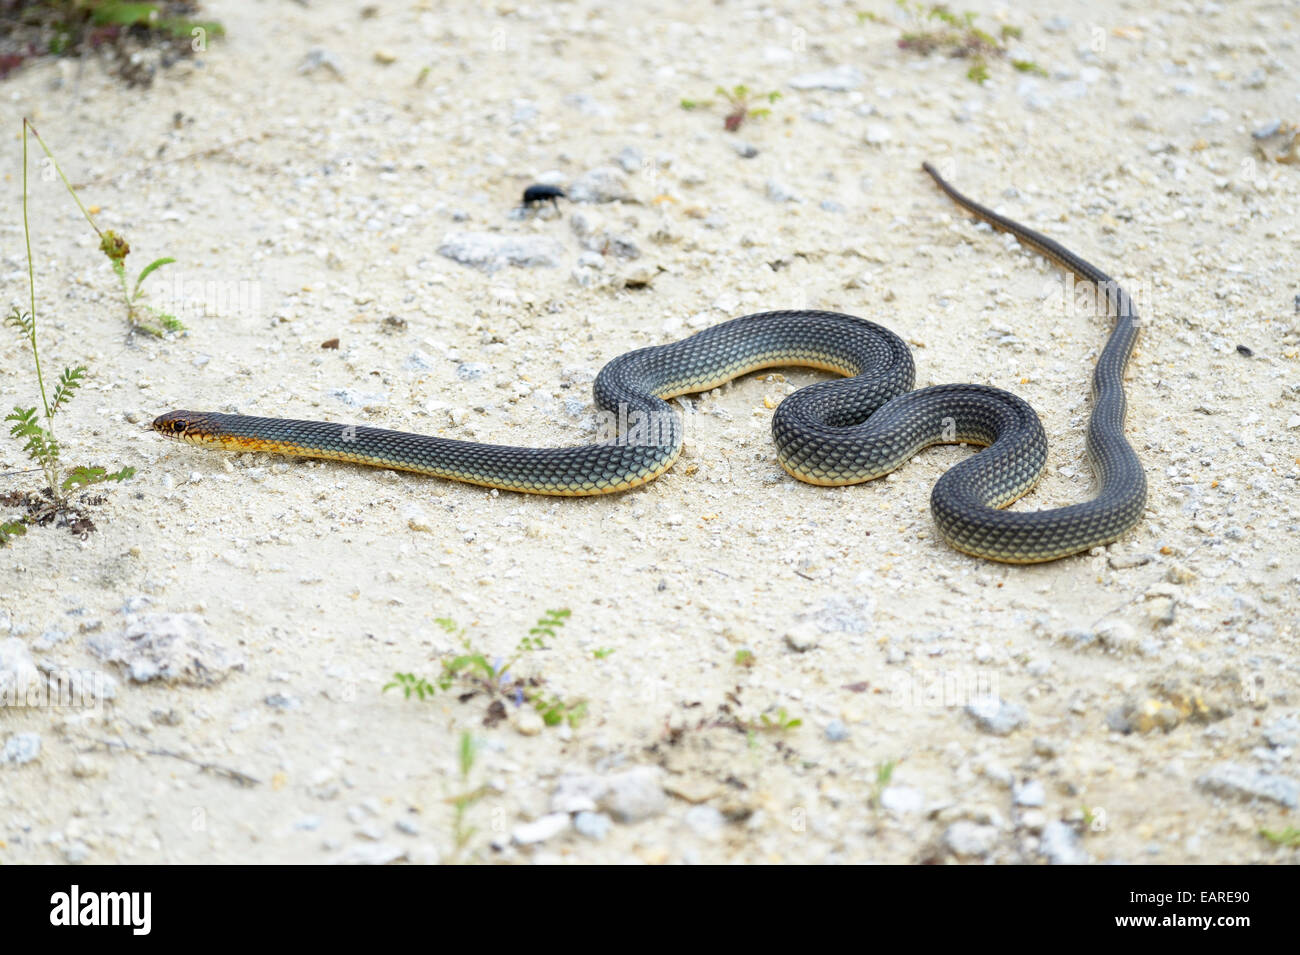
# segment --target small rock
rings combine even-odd
[[[34,732],[25,732],[11,735],[6,741],[3,749],[0,753],[0,763],[23,765],[34,761],[39,757],[41,749],[41,738],[39,734]]]
[[[336,864],[353,865],[385,865],[397,862],[406,858],[407,850],[391,844],[371,842],[355,845],[346,851],[336,860]]]
[[[1023,807],[1041,807],[1045,804],[1046,796],[1045,788],[1041,782],[1036,780],[1029,780],[1014,789],[1014,804]]]
[[[609,816],[602,813],[584,811],[576,814],[573,820],[574,827],[579,833],[588,838],[599,841],[604,839],[612,826],[612,821]]]
[[[1122,621],[1112,621],[1100,625],[1095,631],[1097,639],[1105,647],[1124,653],[1130,653],[1136,651],[1139,645],[1139,640],[1133,628],[1128,624]]]
[[[372,409],[385,407],[388,400],[386,394],[363,392],[357,390],[344,388],[335,388],[327,391],[327,396],[342,403],[351,408]]]
[[[881,793],[879,801],[881,808],[900,815],[915,814],[922,812],[925,807],[925,800],[923,792],[913,787],[898,785],[886,787]]]
[[[563,246],[553,237],[542,235],[506,235],[494,233],[453,231],[446,234],[437,250],[439,254],[465,265],[490,272],[509,266],[526,267],[557,267],[564,254]]]
[[[245,661],[208,638],[206,621],[195,613],[156,613],[140,615],[119,633],[92,636],[86,641],[90,650],[101,659],[124,666],[131,680],[142,683],[155,680],[197,686],[211,686],[221,682],[234,670],[244,668]]]
[[[765,192],[768,199],[774,202],[801,202],[800,198],[786,185],[774,179],[770,179],[766,181]]]
[[[802,653],[816,648],[820,641],[820,634],[817,628],[809,623],[800,623],[791,628],[785,635],[784,640],[788,647],[796,652]]]
[[[1158,596],[1147,601],[1144,609],[1149,624],[1153,627],[1163,627],[1173,623],[1175,616],[1175,603],[1172,598],[1165,596]]]
[[[462,381],[472,381],[480,379],[488,372],[488,366],[482,363],[470,362],[465,362],[458,365],[456,372],[458,379]]]
[[[981,731],[1000,736],[1008,735],[1028,722],[1028,716],[1024,707],[1018,704],[1008,702],[996,697],[980,696],[966,706],[965,711]]]
[[[631,196],[621,170],[611,166],[601,166],[590,170],[572,182],[566,191],[569,200],[576,203],[605,203],[630,200]]]
[[[298,74],[312,74],[323,68],[331,72],[337,77],[341,78],[344,72],[338,59],[334,53],[325,48],[317,47],[308,51],[298,68]]]
[[[1035,737],[1032,742],[1033,752],[1037,755],[1044,758],[1054,758],[1060,755],[1061,749],[1057,742],[1046,737]]]
[[[865,134],[865,140],[868,145],[878,146],[884,144],[892,139],[892,132],[885,124],[874,123],[867,126]]]
[[[962,820],[951,824],[944,832],[943,843],[955,855],[962,857],[983,857],[989,854],[997,843],[998,831],[994,826],[978,824],[970,821]]]
[[[1046,823],[1046,815],[1041,809],[1029,808],[1022,811],[1019,816],[1019,826],[1028,831],[1034,833],[1041,833]]]
[[[1040,852],[1052,865],[1081,865],[1088,863],[1088,854],[1083,848],[1078,835],[1070,825],[1060,821],[1054,821],[1045,826],[1041,835]]]
[[[756,157],[760,151],[752,144],[745,141],[737,141],[732,144],[732,147],[739,156],[744,159],[748,159]]]
[[[718,810],[710,806],[701,805],[692,807],[684,815],[683,820],[688,827],[699,836],[708,839],[715,839],[720,836],[726,823],[725,816]]]
[[[425,371],[432,370],[435,366],[435,362],[433,358],[425,352],[417,350],[409,354],[405,360],[404,366],[407,370],[416,371]]]
[[[403,515],[410,530],[428,533],[434,531],[434,525],[427,513],[416,505],[410,505],[403,510]]]
[[[516,709],[512,724],[518,733],[525,736],[534,736],[540,734],[545,728],[545,722],[535,709],[526,706]]]
[[[1197,779],[1197,785],[1201,790],[1217,795],[1245,800],[1259,799],[1279,804],[1289,809],[1300,807],[1300,783],[1291,777],[1265,772],[1240,764],[1228,762],[1216,765]]]
[[[88,858],[90,854],[90,848],[83,842],[79,840],[74,840],[63,847],[62,854],[66,862],[73,865],[80,864]]]
[[[845,64],[826,70],[802,74],[789,80],[787,85],[798,90],[808,90],[819,89],[833,91],[846,91],[857,89],[863,82],[863,74],[851,65]]]
[[[1292,714],[1276,719],[1263,729],[1263,736],[1268,745],[1275,748],[1295,748],[1300,747],[1300,715]]]
[[[849,729],[841,719],[833,719],[827,725],[824,732],[828,741],[833,742],[841,742],[846,740],[850,737]]]
[[[550,799],[550,809],[553,813],[557,812],[580,813],[594,810],[608,789],[607,781],[595,775],[578,773],[564,775],[560,777]]]
[[[512,838],[517,845],[529,845],[543,842],[556,836],[565,831],[570,826],[570,818],[568,814],[560,812],[546,815],[532,822],[518,826],[512,831]]]
[[[0,707],[11,706],[27,706],[29,699],[35,704],[45,684],[24,641],[15,637],[0,640]]]
[[[102,772],[102,766],[87,754],[80,754],[74,759],[71,772],[74,777],[81,778],[93,778]]]
[[[662,786],[660,770],[656,767],[639,767],[607,777],[608,790],[603,794],[600,805],[618,821],[624,823],[637,822],[663,812],[667,799]]]

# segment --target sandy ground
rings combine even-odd
[[[90,673],[96,705],[6,707],[0,714],[0,862],[96,862],[1297,862],[1258,832],[1295,826],[1300,735],[1297,598],[1299,168],[1262,159],[1251,131],[1300,117],[1297,11],[1279,3],[1057,2],[1030,13],[974,1],[986,24],[1024,27],[1013,49],[1049,75],[1024,75],[995,60],[982,87],[966,80],[964,62],[897,49],[898,26],[858,21],[854,4],[460,4],[263,2],[211,0],[229,36],[140,90],[126,90],[97,64],[38,63],[0,85],[7,142],[2,250],[5,307],[27,300],[19,212],[19,116],[31,116],[104,226],[127,234],[136,268],[160,254],[179,260],[154,278],[154,300],[180,303],[189,334],[165,341],[127,335],[110,270],[60,185],[36,179],[33,200],[42,347],[48,368],[85,361],[93,376],[62,425],[67,461],[136,466],[136,478],[109,490],[88,539],[38,527],[0,554],[0,630],[10,675]],[[1091,370],[1108,324],[1071,301],[1058,271],[958,212],[918,170],[928,157],[968,193],[1068,244],[1139,295],[1145,330],[1128,378],[1129,436],[1147,468],[1151,502],[1139,528],[1096,553],[1033,567],[1001,566],[953,552],[937,535],[927,506],[933,481],[969,449],[934,448],[885,480],[838,490],[799,485],[777,467],[768,433],[774,405],[818,372],[752,376],[682,403],[689,449],[673,471],[641,490],[590,500],[536,498],[353,466],[217,453],[163,441],[145,426],[174,407],[349,421],[506,444],[556,445],[591,440],[590,379],[610,357],[748,312],[795,306],[842,310],[888,324],[915,347],[919,384],[977,381],[1012,389],[1036,406],[1052,443],[1049,474],[1019,509],[1060,506],[1091,494],[1082,436]],[[487,697],[410,700],[380,690],[396,670],[433,677],[460,640],[434,621],[452,617],[478,652],[505,659],[545,609],[572,610],[558,637],[514,666],[555,697],[587,704],[578,726],[541,727],[525,706],[489,729]],[[455,232],[492,232],[559,247],[554,267],[469,268],[437,252]],[[606,166],[623,201],[574,204],[524,217],[513,210],[528,182],[572,183]],[[783,93],[770,116],[726,133],[721,105],[688,113],[677,104],[738,83]],[[27,355],[10,335],[0,340],[0,405],[35,401]],[[111,656],[153,640],[162,662],[131,671]],[[460,841],[449,798],[476,789]],[[457,755],[463,732],[476,739],[477,760],[462,780]],[[0,471],[26,466],[15,443],[3,443]],[[828,90],[798,80],[834,69]]]

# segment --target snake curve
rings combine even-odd
[[[802,388],[777,405],[771,428],[780,465],[796,479],[821,486],[868,482],[899,467],[927,445],[965,442],[984,449],[947,470],[933,486],[930,508],[943,538],[958,551],[1006,563],[1034,563],[1062,558],[1117,539],[1140,522],[1146,503],[1146,479],[1140,461],[1123,434],[1126,404],[1122,379],[1138,333],[1138,319],[1129,296],[1105,273],[1052,240],[963,196],[927,162],[922,169],[962,208],[1105,292],[1115,321],[1092,375],[1093,409],[1087,426],[1086,447],[1098,490],[1090,500],[1044,511],[1009,511],[1004,508],[1033,489],[1047,465],[1047,442],[1039,417],[1023,399],[1000,389],[970,383],[913,389],[915,370],[908,346],[891,330],[852,315],[812,310],[774,311],[738,317],[676,342],[637,349],[610,360],[594,380],[594,402],[616,425],[609,440],[577,447],[547,448],[499,446],[356,425],[177,410],[155,418],[151,428],[164,436],[232,451],[265,451],[404,470],[513,491],[576,496],[612,493],[644,484],[669,470],[683,449],[682,423],[665,399],[710,389],[755,370],[795,365],[817,368],[844,376]]]

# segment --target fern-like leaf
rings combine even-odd
[[[24,452],[43,468],[47,469],[58,463],[59,447],[51,434],[40,425],[35,408],[16,407],[4,420],[15,422],[9,431],[11,435],[21,440],[25,439]]]
[[[79,487],[87,487],[92,485],[111,481],[120,482],[128,479],[134,475],[135,471],[134,467],[125,467],[118,471],[110,473],[103,467],[92,467],[78,466],[70,471],[68,476],[62,483],[62,490],[69,490]]]
[[[30,335],[34,328],[34,321],[30,313],[21,311],[15,306],[5,319],[5,324],[18,329],[25,334]]]
[[[85,366],[78,366],[74,368],[66,368],[63,373],[55,389],[53,401],[51,405],[51,415],[58,411],[63,405],[70,401],[74,393],[79,388],[87,370]]]

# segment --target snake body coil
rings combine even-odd
[[[1147,488],[1140,462],[1122,433],[1126,407],[1122,378],[1138,332],[1130,298],[1104,273],[1051,240],[963,197],[926,164],[924,168],[956,203],[1110,294],[1117,318],[1092,380],[1094,407],[1087,431],[1087,453],[1097,476],[1098,494],[1090,501],[1045,511],[1013,512],[1002,509],[1034,488],[1046,465],[1047,442],[1037,414],[1021,398],[996,388],[970,384],[941,385],[913,391],[914,365],[906,344],[888,329],[851,315],[809,310],[764,312],[731,320],[674,343],[635,350],[609,361],[594,383],[595,403],[617,421],[617,433],[606,442],[567,448],[528,448],[492,445],[338,423],[181,411],[161,415],[151,426],[163,435],[235,451],[267,451],[399,469],[509,490],[556,495],[594,495],[624,490],[654,479],[670,468],[682,450],[682,423],[665,399],[708,389],[762,368],[801,365],[845,375],[798,390],[779,405],[772,422],[779,463],[794,477],[813,484],[842,485],[868,481],[892,471],[928,445],[961,442],[987,447],[942,474],[931,495],[932,512],[943,536],[955,549],[994,560],[1026,564],[1060,558],[1116,539],[1141,520]]]

